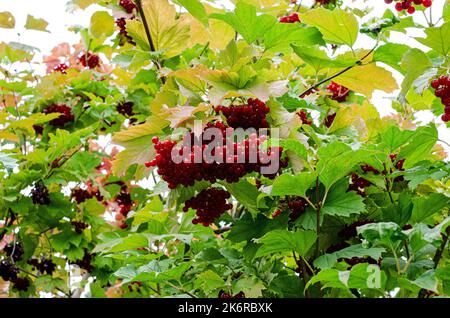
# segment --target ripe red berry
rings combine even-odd
[[[394,1],[392,0],[385,0],[383,1],[387,4],[390,4]]]
[[[410,6],[407,10],[408,14],[413,14],[415,12],[415,8],[412,6]]]
[[[449,122],[450,120],[450,114],[448,113],[446,113],[441,116],[442,121],[447,122]]]
[[[331,99],[336,100],[334,101],[342,102],[346,101],[347,98],[349,94],[349,89],[345,87],[334,82],[331,82],[327,87],[327,88],[332,94]]]
[[[91,69],[93,69],[99,66],[100,64],[100,59],[98,55],[93,54],[89,52],[85,53],[83,53],[83,54],[79,56],[79,60],[83,67],[88,67]]]
[[[53,68],[54,73],[55,72],[59,72],[63,74],[67,74],[67,71],[66,71],[69,67],[69,66],[63,63],[62,63],[58,65]]]
[[[422,5],[426,8],[430,7],[432,4],[432,0],[423,0],[423,1]]]
[[[133,10],[136,9],[136,6],[132,0],[120,0],[119,5],[123,7],[127,13],[131,14],[132,12],[133,14]]]
[[[247,104],[242,105],[218,106],[214,108],[217,114],[222,113],[226,119],[229,126],[233,128],[245,128],[243,129],[252,128],[256,129],[263,128],[268,128],[268,124],[266,116],[270,111],[269,107],[263,102],[258,99],[249,98],[247,101]]]
[[[403,11],[403,6],[401,2],[397,2],[395,5],[395,9],[400,12],[401,11]]]

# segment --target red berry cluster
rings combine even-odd
[[[233,128],[245,128],[243,129],[252,128],[256,129],[263,128],[269,128],[266,116],[270,111],[269,107],[263,102],[258,99],[249,98],[246,105],[232,105],[228,107],[226,106],[218,106],[214,108],[217,114],[221,112],[225,117],[229,126]]]
[[[19,269],[11,262],[7,260],[2,260],[0,263],[0,277],[5,281],[9,281],[13,283],[13,288],[17,290],[18,291],[26,291],[30,285],[28,278],[24,278],[18,277]]]
[[[93,69],[99,66],[100,64],[100,58],[98,55],[90,53],[91,52],[86,52],[79,56],[79,60],[83,67],[88,67],[91,69]]]
[[[125,116],[126,117],[130,117],[136,114],[134,112],[133,109],[134,103],[132,102],[120,102],[116,107],[117,112]]]
[[[245,298],[245,296],[244,292],[241,291],[237,294],[233,296],[233,295],[222,290],[220,290],[218,296],[218,298],[224,299],[235,298]]]
[[[288,197],[290,198],[280,200],[280,208],[276,210],[271,214],[272,218],[275,218],[282,214],[283,209],[289,209],[290,212],[289,217],[290,221],[294,221],[297,219],[305,212],[308,205],[307,201],[304,198],[296,196],[294,197]]]
[[[211,128],[217,128],[222,130],[224,137],[223,146],[218,146],[214,149],[212,154],[222,159],[221,162],[206,162],[204,155],[197,159],[195,154],[206,148],[207,144],[202,144],[202,149],[198,149],[199,146],[194,145],[189,149],[181,148],[178,152],[181,157],[185,152],[190,154],[190,162],[175,163],[172,159],[172,150],[177,143],[171,140],[159,141],[157,137],[152,138],[157,155],[155,159],[145,164],[148,167],[158,166],[157,172],[168,185],[170,189],[175,189],[178,185],[189,186],[194,185],[195,181],[200,181],[205,180],[213,183],[219,180],[225,180],[230,183],[238,182],[240,178],[249,173],[253,172],[257,172],[261,173],[261,169],[269,164],[263,163],[261,159],[266,151],[266,155],[276,160],[277,153],[280,157],[282,152],[282,147],[271,147],[266,150],[259,150],[259,146],[265,139],[252,136],[242,141],[233,143],[233,154],[228,155],[228,151],[225,139],[226,137],[224,132],[226,127],[223,123],[219,122],[214,124],[208,123],[206,129]],[[256,163],[249,163],[250,151],[255,152],[257,161]],[[280,160],[279,170],[287,166],[287,158]],[[245,159],[245,163],[239,163],[237,153],[242,154]],[[278,172],[274,174],[264,175],[269,178],[274,178]],[[201,161],[201,163],[195,163],[195,161]]]
[[[232,204],[226,202],[230,197],[230,193],[225,190],[217,188],[209,188],[203,190],[196,196],[188,200],[184,204],[183,211],[187,212],[189,208],[196,209],[196,217],[192,221],[193,224],[201,224],[206,227],[213,223],[218,218],[224,213],[232,208]]]
[[[62,127],[66,125],[68,123],[74,121],[74,116],[71,111],[71,108],[66,105],[62,104],[61,105],[55,104],[54,104],[47,106],[43,111],[44,114],[59,113],[60,115],[59,117],[54,119],[49,122],[50,125],[57,127]]]
[[[27,263],[32,266],[33,266],[34,270],[38,270],[41,274],[43,274],[47,273],[48,275],[52,275],[56,268],[56,264],[50,259],[42,258],[41,260],[35,259],[37,258],[33,258],[27,261]]]
[[[84,249],[84,254],[82,259],[78,260],[77,260],[73,263],[77,265],[81,268],[87,271],[87,272],[91,272],[93,271],[95,267],[92,265],[92,261],[94,257],[94,254],[88,253],[90,252],[86,249]]]
[[[4,249],[3,249],[7,256],[11,258],[16,262],[21,260],[24,254],[24,250],[23,245],[19,242],[14,242],[16,243],[11,243],[4,247]]]
[[[119,28],[119,34],[123,40],[124,39],[127,42],[133,45],[137,45],[136,44],[133,39],[128,33],[126,29],[126,19],[122,17],[123,18],[119,18],[116,20],[116,24]],[[124,43],[123,44],[121,40],[121,45],[125,44]]]
[[[307,125],[311,125],[312,124],[312,120],[308,118],[309,114],[304,110],[301,110],[295,113],[300,117],[300,118],[303,124]]]
[[[332,125],[337,114],[338,113],[332,113],[334,114],[327,115],[327,116],[324,121],[324,125],[328,128],[330,128]]]
[[[14,264],[7,260],[2,260],[0,263],[0,277],[5,281],[13,281],[17,279],[17,275],[19,272],[19,270]]]
[[[359,227],[367,224],[374,223],[374,220],[365,220],[357,221],[345,227],[338,232],[338,236],[345,240],[356,237],[357,235],[357,227]]]
[[[94,197],[99,201],[103,201],[103,197],[100,192],[98,188],[92,187],[87,188],[89,189],[84,189],[77,187],[72,189],[71,193],[71,197],[79,204],[85,201]]]
[[[143,283],[139,281],[135,281],[128,284],[127,289],[128,287],[129,292],[131,292],[135,291],[139,293],[141,292],[141,288],[143,285]]]
[[[116,221],[118,222],[118,226],[122,229],[123,229],[127,228],[126,220],[129,213],[131,211],[134,204],[134,201],[133,201],[126,185],[122,185],[121,190],[117,195],[115,198],[115,202],[119,205],[119,210],[115,217]]]
[[[31,191],[31,195],[32,201],[34,204],[43,205],[49,205],[51,202],[48,189],[47,188],[42,182],[38,182],[35,186]]]
[[[366,195],[364,189],[365,188],[371,185],[371,183],[367,180],[363,178],[358,176],[357,174],[353,173],[351,176],[351,183],[348,188],[348,191],[356,191],[359,195],[364,197]]]
[[[418,6],[421,5],[426,8],[430,7],[432,4],[432,0],[402,0],[400,1],[396,1],[395,8],[398,12],[405,11],[406,11],[410,14],[414,13],[416,9],[414,5]],[[395,0],[385,0],[386,5],[387,4],[391,4]]]
[[[132,0],[120,0],[119,5],[123,7],[121,8],[124,8],[126,12],[130,14],[133,13],[133,10],[136,9],[136,6]]]
[[[69,67],[67,64],[63,63],[62,63],[58,65],[53,68],[54,73],[55,72],[59,72],[63,74],[67,74],[67,72],[66,72]]]
[[[288,199],[287,205],[291,212],[289,217],[291,221],[295,221],[302,214],[303,214],[308,206],[307,202],[304,198],[300,197],[295,197]]]
[[[279,18],[279,22],[282,23],[292,23],[301,22],[299,18],[299,16],[297,12],[294,12],[288,16],[284,16]]]
[[[331,99],[336,101],[339,102],[345,102],[349,94],[349,89],[332,81],[327,87],[327,88],[332,94]]]
[[[80,234],[84,231],[83,230],[89,227],[89,225],[83,222],[79,221],[75,221],[75,220],[71,221],[71,223],[74,226],[75,230],[76,233]]]
[[[450,77],[448,76],[440,76],[439,78],[434,80],[431,82],[431,86],[435,89],[435,96],[440,98],[442,103],[444,106],[444,113],[441,118],[444,122],[449,122],[450,120]]]

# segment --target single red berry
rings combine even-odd
[[[395,5],[395,9],[400,12],[403,11],[403,6],[401,2],[397,2]]]
[[[410,6],[407,11],[409,15],[410,14],[413,14],[415,12],[415,8],[412,6]]]
[[[426,8],[430,7],[432,4],[432,0],[423,0],[423,1],[422,5]]]
[[[449,122],[450,120],[450,114],[446,113],[441,116],[442,121],[447,122]]]

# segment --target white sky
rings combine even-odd
[[[16,29],[0,29],[0,41],[18,41],[39,48],[44,55],[49,53],[52,48],[62,42],[77,43],[80,39],[78,35],[67,30],[69,26],[76,25],[89,26],[90,17],[99,7],[94,5],[83,11],[79,10],[72,13],[67,12],[66,7],[67,0],[0,0],[0,12],[9,11],[16,17]],[[370,15],[363,18],[364,21],[373,16],[381,16],[388,7],[383,0],[344,0],[344,4],[352,7],[363,8],[369,5],[375,9]],[[372,101],[382,116],[394,113],[389,98],[395,97],[398,92],[391,94],[375,91]],[[441,120],[428,111],[420,111],[417,116],[421,123],[433,121],[439,124],[439,138],[450,144],[450,130],[443,125]],[[429,50],[410,36],[422,35],[415,30],[408,30],[408,34],[392,33],[391,41],[397,43],[404,43],[425,50]],[[49,22],[48,33],[24,29],[27,13],[35,17],[44,19]],[[443,6],[446,0],[434,0],[432,6],[434,22],[441,16]],[[359,36],[356,47],[371,48],[375,42],[364,34]],[[413,16],[416,22],[424,24],[425,20],[421,12],[416,12]],[[390,69],[400,84],[402,77],[398,73]],[[223,0],[222,4],[229,7],[229,0]],[[441,143],[449,154],[450,147]],[[304,4],[311,4],[313,0],[304,0]],[[44,70],[43,66],[36,65],[37,69]],[[393,8],[392,3],[389,7]]]

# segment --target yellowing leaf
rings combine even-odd
[[[180,53],[187,46],[189,39],[189,25],[185,19],[176,19],[176,11],[174,6],[170,5],[167,0],[144,0],[142,3],[143,10],[148,23],[149,28],[153,43],[156,51],[163,51],[166,58],[172,57]],[[144,27],[141,22],[135,20],[127,21],[127,30],[136,42],[144,49],[148,50],[150,46],[146,37]]]
[[[97,11],[91,17],[89,30],[92,35],[96,38],[107,37],[113,34],[115,29],[115,25],[113,17],[109,13],[105,11]]]
[[[209,47],[213,49],[224,49],[227,45],[235,36],[235,31],[229,25],[222,21],[213,19],[209,21],[209,27],[205,27],[201,22],[188,16],[185,16],[186,21],[189,21],[190,29],[190,33],[189,46],[193,46],[197,44],[206,45],[209,41]],[[218,33],[221,36],[217,36]]]
[[[374,63],[355,67],[333,79],[337,83],[346,87],[353,91],[360,93],[370,98],[371,98],[373,92],[378,89],[390,93],[396,90],[398,86],[391,72],[390,72],[385,69],[378,66]]]
[[[300,20],[306,24],[314,26],[318,28],[327,42],[334,44],[345,44],[352,47],[356,40],[357,39],[359,27],[358,22],[354,15],[348,12],[338,9],[330,10],[320,7],[316,9],[309,10],[300,15]]]
[[[154,148],[151,140],[153,135],[161,133],[163,128],[165,128],[170,123],[162,116],[152,116],[147,119],[146,123],[132,127],[126,130],[116,133],[113,137],[113,141],[117,144],[125,147],[125,150],[117,154],[116,158],[113,162],[113,173],[117,175],[123,174],[129,166],[136,163],[139,164],[143,164],[151,160],[154,154]]]
[[[48,24],[48,22],[43,19],[36,18],[30,15],[28,15],[27,18],[25,28],[28,29],[40,31],[49,32],[46,28],[47,28]]]
[[[195,107],[191,106],[180,106],[168,109],[167,111],[170,115],[166,119],[170,121],[172,129],[180,126],[187,121],[191,119],[195,118],[195,113],[203,111],[205,111],[211,108],[211,105],[210,105],[202,103],[198,105],[200,106]]]
[[[14,28],[15,26],[15,19],[13,15],[9,12],[5,11],[6,12],[0,12],[0,27],[3,28]]]
[[[329,131],[333,132],[339,129],[347,127],[353,125],[360,133],[360,137],[362,140],[366,140],[377,133],[382,126],[382,123],[377,110],[374,106],[367,101],[366,101],[361,105],[346,105],[339,109],[337,113],[336,117]]]

